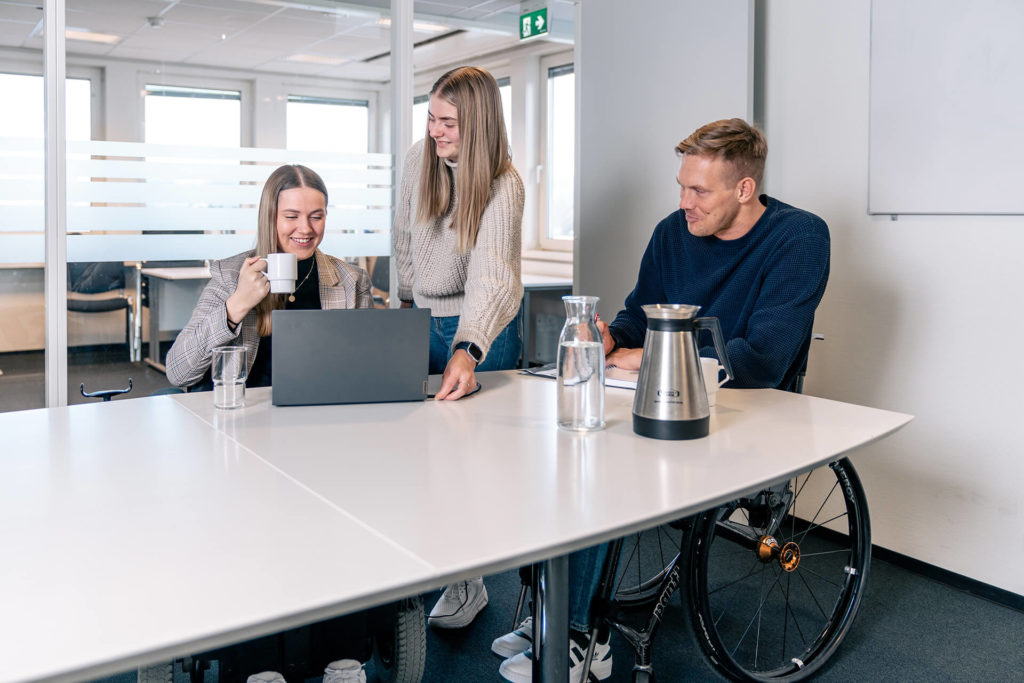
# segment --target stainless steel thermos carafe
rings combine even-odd
[[[699,438],[709,434],[710,414],[697,344],[697,332],[705,328],[711,331],[719,359],[729,379],[733,377],[718,319],[713,317],[695,318],[700,306],[677,304],[643,305],[648,322],[633,408],[633,430],[638,434],[653,438],[678,440]]]

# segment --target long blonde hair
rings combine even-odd
[[[258,223],[256,255],[265,258],[268,254],[282,251],[277,238],[277,220],[279,195],[284,191],[301,187],[307,187],[317,190],[323,195],[325,207],[328,202],[328,193],[322,178],[315,172],[307,167],[296,164],[289,164],[278,167],[268,178],[262,192],[258,213]],[[272,330],[272,311],[284,309],[287,294],[268,294],[256,307],[258,322],[258,330],[261,337],[270,335]]]
[[[459,150],[457,167],[454,173],[456,195],[458,200],[452,225],[457,234],[458,252],[465,254],[475,245],[480,221],[488,201],[492,181],[511,167],[508,144],[499,88],[493,76],[485,70],[477,67],[460,67],[441,75],[430,91],[430,97],[437,95],[456,107],[459,127]],[[451,178],[447,165],[437,154],[435,141],[426,134],[418,193],[417,222],[428,222],[448,213],[452,195]]]

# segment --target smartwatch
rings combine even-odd
[[[464,341],[455,345],[454,349],[457,350],[462,349],[466,351],[477,365],[480,363],[484,355],[482,349],[473,342]]]

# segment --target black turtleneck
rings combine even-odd
[[[315,256],[298,261],[296,287],[294,294],[295,301],[290,301],[285,297],[285,310],[300,310],[321,309],[321,305],[319,289],[319,273],[315,265]],[[260,337],[259,344],[254,364],[248,375],[246,386],[253,387],[270,386],[272,375],[272,336]]]

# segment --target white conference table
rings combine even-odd
[[[247,407],[230,413],[213,409],[209,392],[0,414],[0,606],[0,680],[81,680],[202,651],[420,593],[455,580],[502,571],[535,561],[564,562],[565,553],[707,508],[827,462],[896,431],[912,418],[908,415],[771,390],[720,390],[708,438],[685,442],[656,441],[632,434],[630,390],[607,389],[605,430],[582,436],[555,427],[555,382],[510,372],[480,374],[483,391],[462,401],[278,408],[270,404],[270,388],[247,391]],[[567,624],[549,624],[549,643],[565,643]],[[548,599],[565,601],[564,571],[549,589]],[[565,656],[551,666],[565,679]]]

